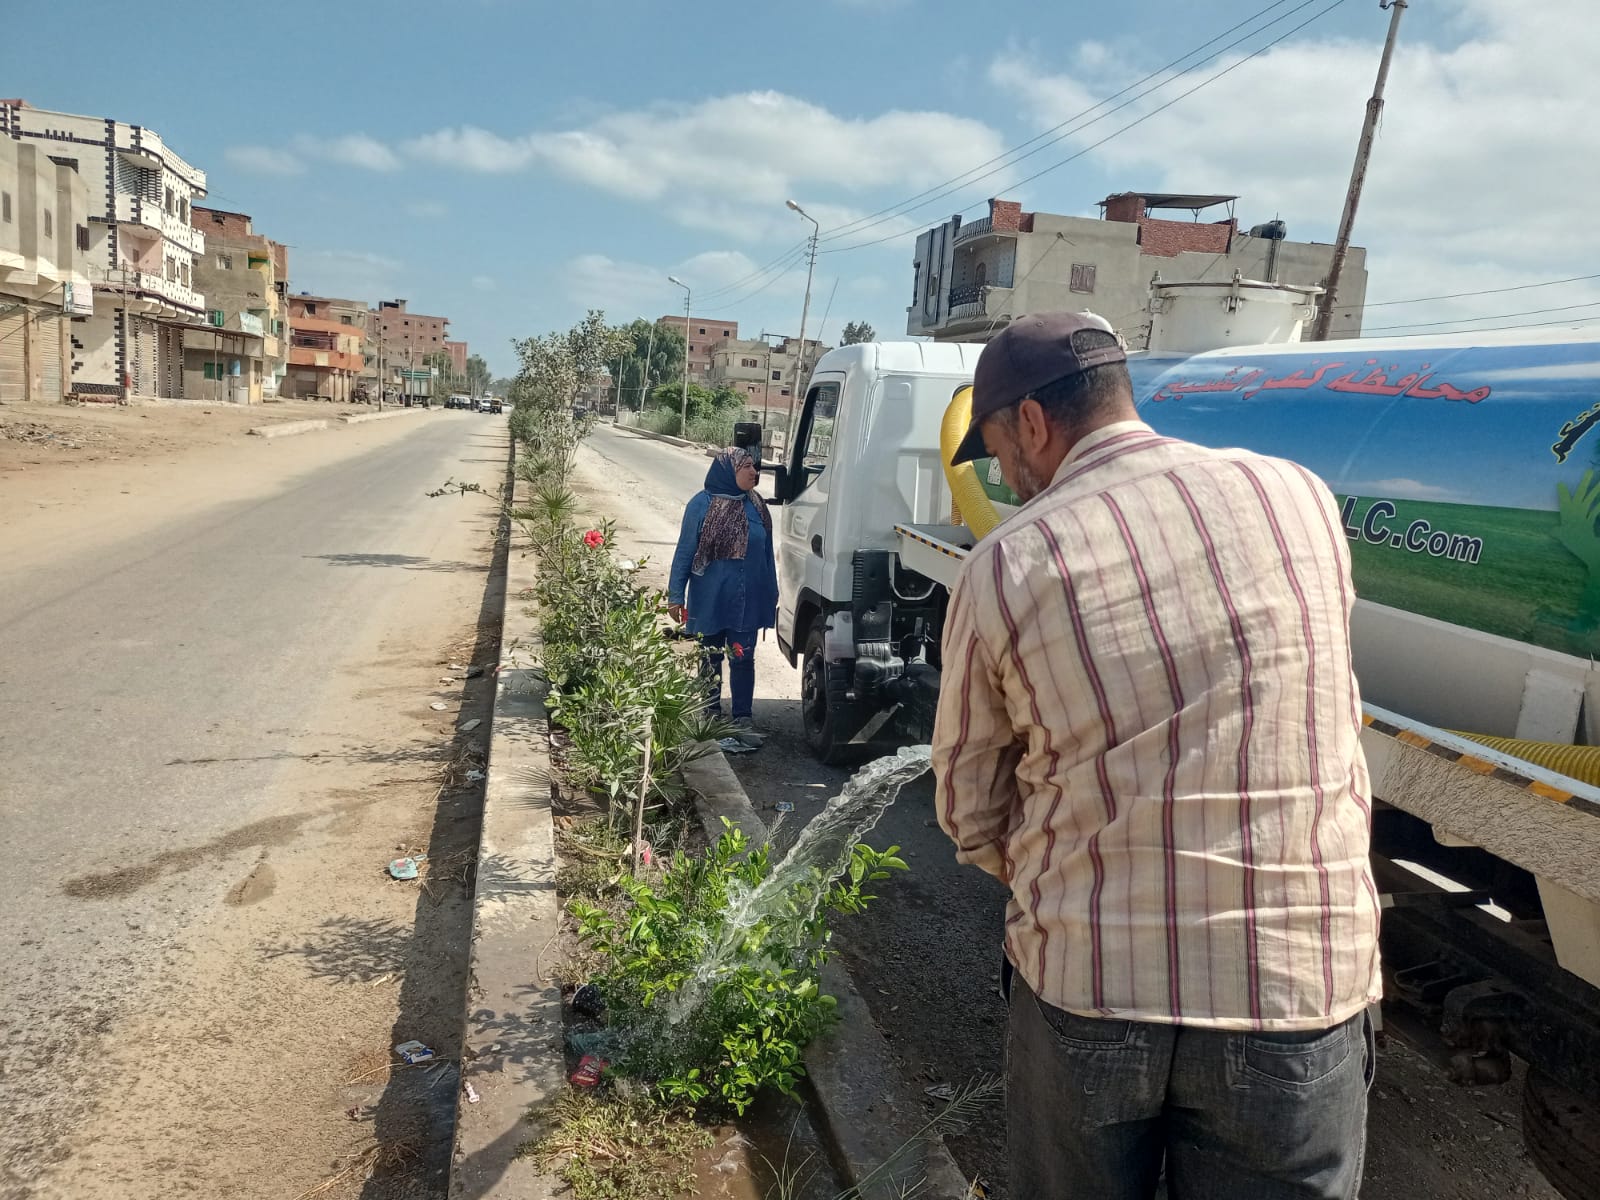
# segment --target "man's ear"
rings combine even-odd
[[[1042,406],[1033,397],[1027,397],[1017,406],[1016,437],[1019,448],[1030,455],[1037,455],[1043,452],[1050,442],[1053,430]]]

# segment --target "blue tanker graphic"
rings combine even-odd
[[[1297,461],[1317,473],[1339,497],[1360,596],[1375,602],[1581,656],[1600,654],[1600,340],[1471,345],[1454,338],[1442,341],[1338,342],[1216,351],[1192,356],[1134,355],[1129,361],[1141,415],[1160,432],[1214,446],[1239,446]]]

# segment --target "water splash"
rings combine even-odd
[[[829,882],[847,871],[854,849],[875,826],[905,786],[931,769],[931,746],[918,744],[865,764],[803,829],[796,841],[758,885],[732,892],[719,938],[708,947],[692,978],[672,997],[665,1015],[669,1026],[692,1014],[705,1000],[716,981],[740,964],[754,927],[780,912],[807,920],[825,900],[824,890],[813,886],[819,877]],[[797,897],[804,910],[794,913]]]

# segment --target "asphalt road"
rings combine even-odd
[[[315,469],[297,469],[293,444],[261,445],[248,488],[219,478],[214,499],[187,503],[125,538],[62,541],[59,552],[31,546],[27,569],[0,572],[0,806],[5,834],[0,882],[0,1026],[0,1195],[19,1195],[41,1159],[61,1155],[71,1121],[103,1084],[94,1067],[123,1015],[139,1010],[166,969],[184,961],[186,934],[210,921],[260,850],[286,842],[312,817],[303,790],[284,786],[285,772],[303,764],[321,712],[345,690],[380,628],[429,594],[424,583],[434,573],[482,572],[482,502],[428,501],[422,493],[451,477],[493,477],[504,457],[505,425],[497,418],[428,414],[311,437],[348,439],[345,450],[307,455]],[[118,498],[109,495],[84,516],[85,526],[102,523]],[[0,559],[13,531],[0,528]]]
[[[911,871],[881,887],[881,898],[861,917],[839,923],[835,944],[879,1027],[894,1048],[912,1093],[1001,1073],[1005,1012],[997,990],[1005,893],[996,880],[955,862],[953,848],[935,822],[930,777],[906,788],[867,840],[875,846],[900,845]],[[1470,1200],[1516,1196],[1557,1199],[1521,1149],[1519,1079],[1500,1087],[1462,1090],[1411,1047],[1388,1037],[1371,1099],[1365,1200]],[[704,455],[601,426],[590,439],[579,465],[593,497],[622,520],[618,534],[625,547],[649,554],[662,583],[684,502],[702,485]],[[772,736],[761,752],[732,758],[733,767],[782,848],[845,780],[846,772],[817,765],[804,748],[798,706],[798,672],[783,660],[770,638],[757,652],[756,719]],[[948,1141],[959,1167],[988,1184],[990,1197],[1005,1197],[1004,1118],[995,1107]],[[781,819],[774,806],[781,800],[795,803],[795,814]]]

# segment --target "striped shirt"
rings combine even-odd
[[[1323,484],[1299,465],[1238,450],[1213,450],[1159,436],[1141,421],[1107,425],[1076,444],[1047,489],[975,547],[952,590],[943,648],[943,675],[934,743],[938,817],[959,855],[1007,883],[1006,953],[1038,997],[1080,1015],[1240,1030],[1316,1030],[1349,1018],[1380,996],[1377,893],[1369,869],[1370,787],[1360,743],[1360,700],[1351,665],[1349,554],[1335,500]]]

